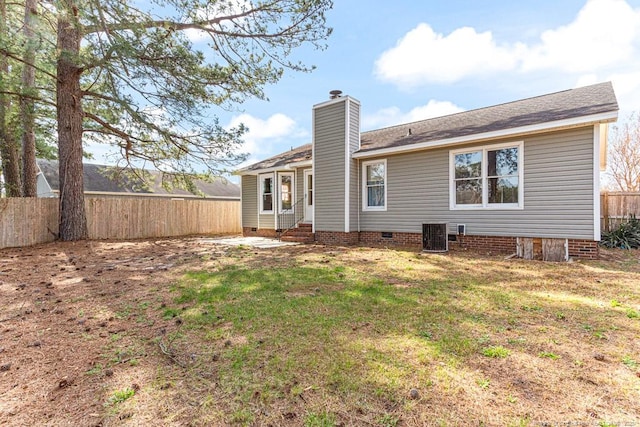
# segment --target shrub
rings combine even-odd
[[[606,247],[611,248],[634,249],[640,248],[640,220],[637,219],[635,215],[631,215],[627,221],[623,221],[615,230],[603,233],[601,244]]]

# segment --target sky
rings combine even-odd
[[[286,72],[279,83],[265,87],[268,101],[249,100],[233,111],[213,110],[223,124],[231,128],[241,122],[249,128],[243,149],[250,156],[243,166],[310,142],[312,106],[329,99],[329,91],[337,89],[361,102],[361,130],[365,131],[502,103],[605,81],[612,81],[619,102],[621,119],[640,109],[640,0],[570,0],[502,1],[452,0],[445,1],[405,0],[335,0],[334,8],[327,14],[327,25],[334,29],[324,52],[302,47],[292,56],[318,68],[311,73]],[[95,161],[102,160],[97,153]]]

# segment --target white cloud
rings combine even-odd
[[[540,37],[541,42],[534,46],[530,47],[521,67],[523,71],[543,69],[555,69],[571,73],[578,72],[585,72],[623,62],[633,57],[634,51],[634,44],[640,37],[640,11],[636,11],[627,3],[623,0],[590,0],[580,11],[574,21],[565,26],[543,32]]]
[[[464,111],[463,109],[448,101],[444,101],[430,100],[426,105],[417,107],[406,113],[401,112],[398,107],[390,107],[379,110],[373,114],[363,116],[362,125],[362,129],[377,129],[404,123],[408,123],[446,115]]]
[[[375,73],[380,79],[407,88],[429,83],[450,83],[466,78],[500,72],[560,71],[566,73],[592,73],[619,67],[627,69],[637,66],[638,48],[640,44],[640,9],[633,9],[625,0],[589,0],[571,23],[540,33],[539,41],[529,45],[519,42],[499,43],[489,31],[480,33],[469,27],[459,28],[447,35],[437,33],[428,25],[423,23],[407,33],[394,47],[384,52],[375,63]]]
[[[477,33],[474,28],[465,27],[457,29],[448,35],[438,34],[429,25],[422,23],[405,35],[395,47],[383,53],[375,65],[375,73],[380,79],[393,82],[401,86],[409,87],[430,82],[451,83],[472,74],[509,70],[515,67],[518,57],[514,54],[521,50],[521,46],[498,46],[495,41],[491,32]]]
[[[575,87],[582,87],[598,83],[599,82],[597,74],[593,73],[583,75],[579,76],[575,85]]]
[[[273,151],[274,146],[285,139],[295,139],[304,136],[305,132],[297,128],[296,123],[293,119],[281,113],[275,114],[264,120],[245,113],[238,116],[233,117],[227,127],[230,128],[239,126],[242,122],[249,130],[243,137],[244,141],[242,151],[249,153],[252,159]]]
[[[575,87],[584,86],[603,81],[612,81],[617,99],[620,107],[619,117],[622,119],[626,115],[634,111],[640,111],[640,70],[633,70],[628,72],[602,73],[598,74],[594,73],[585,74],[578,77]]]

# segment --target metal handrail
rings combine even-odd
[[[306,195],[301,198],[297,200],[287,212],[279,213],[277,218],[278,222],[278,227],[276,231],[279,237],[296,226],[303,221],[304,217],[304,209],[305,205]]]

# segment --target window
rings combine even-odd
[[[376,161],[363,162],[363,210],[386,210],[386,160],[378,160]]]
[[[289,173],[285,174],[279,174],[280,198],[279,213],[287,212],[291,211],[292,207],[293,187],[293,173]]]
[[[522,208],[523,194],[522,186],[523,176],[523,143],[488,146],[464,150],[450,151],[451,175],[451,208],[459,209],[472,208],[492,208],[496,209],[509,208]]]
[[[269,213],[273,212],[273,175],[261,175],[260,178],[260,187],[261,205],[260,207],[261,213]]]

